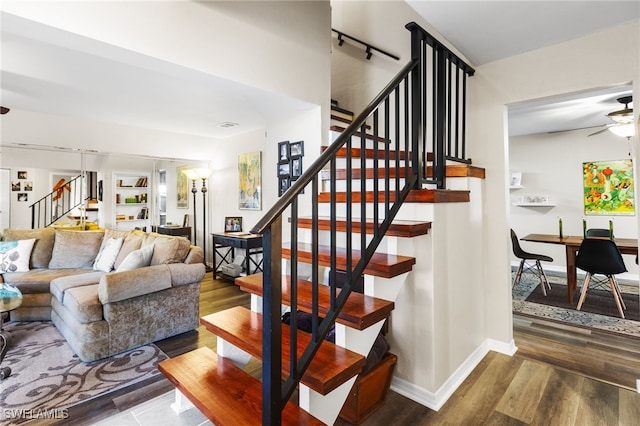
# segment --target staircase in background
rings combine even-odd
[[[205,347],[160,364],[160,370],[174,383],[175,387],[216,424],[332,424],[337,417],[378,334],[394,308],[394,302],[417,259],[398,253],[399,239],[422,239],[420,244],[429,244],[430,221],[395,219],[403,205],[469,201],[469,190],[446,189],[448,177],[484,177],[484,170],[473,166],[466,156],[466,81],[474,70],[415,23],[406,25],[412,33],[412,59],[358,117],[334,107],[332,133],[336,138],[250,232],[263,235],[264,273],[235,279],[238,286],[252,294],[252,309],[234,308],[201,318],[201,323],[218,336],[217,355]],[[312,315],[310,334],[300,331],[294,314],[289,326],[282,323],[281,317],[283,304],[293,312],[304,311]],[[262,382],[246,374],[241,368],[252,357],[262,359]],[[324,338],[335,329],[335,344]],[[290,398],[298,388],[298,405]],[[363,284],[363,294],[351,291]]]
[[[68,181],[61,181],[55,186],[53,191],[46,195],[29,206],[31,210],[31,229],[49,226],[66,215],[75,208],[79,207],[86,201],[83,197],[83,175],[79,175]]]

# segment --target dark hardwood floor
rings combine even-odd
[[[523,317],[514,317],[514,337],[519,350],[511,357],[491,351],[437,413],[394,392],[390,391],[386,404],[362,424],[367,425],[575,425],[640,425],[640,394],[636,392],[636,380],[640,378],[640,340],[606,334]],[[173,390],[173,386],[163,377],[159,377],[79,405],[69,410],[69,418],[59,423],[66,425],[88,425],[126,411],[152,398]],[[250,298],[229,281],[213,280],[208,273],[201,287],[200,314],[204,315],[239,305],[248,307]],[[158,346],[171,357],[202,346],[216,348],[216,337],[201,326],[198,330],[158,342]],[[247,368],[252,375],[260,376],[260,362],[252,361]],[[31,424],[52,424],[51,421],[38,421]],[[342,425],[348,424],[340,419],[335,424]],[[166,425],[174,424],[168,419]]]

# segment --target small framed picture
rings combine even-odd
[[[302,156],[304,155],[304,146],[303,141],[299,141],[291,143],[290,144],[290,155],[291,157]]]
[[[302,156],[298,156],[296,157],[292,157],[291,164],[291,174],[292,178],[296,178],[301,176],[302,174]]]
[[[290,179],[287,175],[287,177],[280,177],[279,180],[279,196],[282,196],[287,190],[290,186]]]
[[[19,181],[12,181],[11,185],[12,189],[12,191],[21,191],[21,182]]]
[[[20,202],[27,202],[28,200],[28,194],[26,193],[18,193],[17,196],[17,201]]]
[[[292,175],[291,174],[291,163],[289,162],[285,162],[287,163],[282,163],[278,164],[278,175],[279,177]]]
[[[27,179],[27,171],[18,171],[17,174],[17,178],[20,179]]]
[[[33,187],[33,182],[31,181],[25,181],[23,186],[23,190],[26,191],[32,191]]]
[[[290,155],[290,146],[289,141],[278,142],[279,162],[282,162],[289,161]]]
[[[225,217],[225,232],[241,232],[242,230],[242,217]]]

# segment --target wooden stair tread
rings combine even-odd
[[[409,238],[428,234],[428,232],[431,228],[431,222],[400,220],[395,219],[389,227],[385,235],[390,236],[405,237]],[[318,229],[325,231],[330,230],[332,220],[328,217],[318,217]],[[306,229],[310,229],[312,225],[312,218],[306,217],[298,218],[298,227]],[[339,232],[345,232],[347,222],[345,218],[338,218],[335,220],[336,230]],[[353,227],[352,231],[355,233],[360,233],[360,218],[353,218]],[[373,234],[373,220],[367,220],[366,225],[366,234]]]
[[[365,357],[352,351],[335,345],[328,341],[323,341],[308,369],[304,374],[301,382],[321,394],[325,395],[359,373],[365,364]],[[239,306],[205,316],[200,319],[201,324],[210,332],[243,350],[258,359],[262,359],[262,334],[263,326],[262,315],[242,307]],[[282,371],[285,376],[289,374],[290,327],[282,323]],[[297,345],[298,358],[310,342],[311,334],[300,331],[298,334]]]
[[[330,128],[331,131],[342,132],[346,131],[346,127],[344,127],[337,125],[331,125]],[[388,142],[390,141],[384,138],[385,137],[378,136],[376,140],[382,143]],[[373,134],[366,133],[365,135],[365,139],[372,140],[376,139],[375,138]],[[353,133],[353,136],[360,138],[362,136],[362,132],[358,131],[357,131]]]
[[[446,166],[446,177],[471,177],[485,179],[485,169],[483,168],[466,164],[450,164]],[[384,179],[387,169],[390,180],[397,177],[402,178],[406,178],[406,168],[402,167],[398,169],[392,166],[386,169],[378,169],[378,179]],[[336,180],[345,180],[349,178],[354,179],[360,179],[363,177],[362,170],[354,167],[349,175],[346,169],[336,169]],[[322,180],[331,180],[331,170],[322,170],[320,175]],[[365,169],[364,177],[367,179],[374,179],[374,168]],[[428,166],[428,175],[433,174],[432,166]]]
[[[406,198],[405,202],[418,203],[433,203],[456,202],[470,202],[470,190],[424,189],[418,189],[416,190],[411,190]],[[331,201],[331,192],[323,192],[318,195],[318,201],[322,203],[326,203]],[[347,202],[347,192],[336,192],[336,202]],[[374,191],[365,191],[365,198],[366,202],[374,202]],[[362,194],[361,192],[352,192],[352,203],[360,202]],[[384,190],[379,190],[377,194],[379,202],[385,202],[385,194]],[[390,191],[389,198],[389,202],[395,202],[396,196],[395,191]]]
[[[352,292],[349,297],[338,317],[337,322],[359,330],[363,330],[376,323],[387,318],[394,308],[394,302],[369,296],[360,293]],[[298,291],[297,304],[298,309],[312,313],[312,283],[305,280],[298,279],[297,293]],[[242,290],[261,296],[263,291],[263,273],[236,278],[235,283],[240,286]],[[330,306],[330,288],[325,285],[318,285],[318,305],[319,315],[325,316]],[[282,281],[282,293],[283,303],[290,306],[291,299],[290,288],[290,276],[285,276]]]
[[[246,425],[262,423],[262,383],[233,364],[231,360],[220,357],[213,351],[206,346],[159,363],[158,368],[179,391],[183,394],[213,423],[217,425]],[[282,414],[282,425],[323,425],[323,423],[293,403],[288,401]]]
[[[416,259],[411,257],[381,253],[376,252],[367,266],[364,271],[365,275],[377,276],[387,278],[391,278],[411,271]],[[312,263],[312,258],[311,245],[306,243],[298,243],[298,261],[305,263]],[[331,267],[331,247],[320,245],[318,252],[318,264],[327,267]],[[336,268],[342,271],[346,271],[346,249],[341,247],[336,247]],[[282,257],[289,259],[291,255],[291,249],[289,245],[285,243],[282,248]],[[353,267],[359,260],[361,255],[359,250],[352,250],[352,257]]]
[[[405,160],[405,152],[401,151],[389,150],[389,156],[390,160],[395,160],[397,156],[401,160]],[[362,152],[361,148],[350,148],[352,159],[360,158]],[[373,159],[375,150],[370,148],[366,148],[364,154],[367,159]],[[337,156],[342,158],[346,158],[348,152],[347,148],[343,147],[337,151]],[[382,160],[385,159],[385,149],[378,149],[378,159]],[[320,149],[324,152],[328,147],[323,145]]]

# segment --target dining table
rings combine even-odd
[[[584,237],[582,236],[562,236],[550,234],[537,234],[533,233],[520,238],[524,241],[553,244],[565,245],[566,261],[567,293],[568,303],[573,304],[573,295],[577,287],[577,271],[576,262],[577,254]],[[614,241],[619,250],[623,254],[638,255],[638,239],[630,238],[621,238],[615,237]],[[607,238],[605,237],[588,237],[591,238]]]

